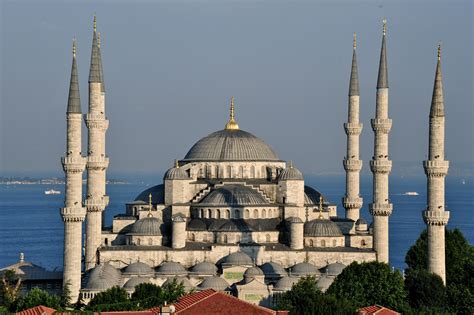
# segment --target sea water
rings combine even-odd
[[[64,192],[63,185],[0,185],[0,268],[17,262],[20,252],[25,253],[25,260],[52,269],[62,269],[63,241],[63,224],[59,211],[64,201],[64,195],[44,195],[45,190],[54,189]],[[421,214],[426,206],[426,179],[422,177],[412,177],[396,178],[392,177],[390,181],[390,197],[394,209],[389,221],[390,251],[390,264],[396,268],[401,269],[405,268],[404,259],[407,251],[425,227]],[[474,244],[474,183],[472,178],[463,179],[449,176],[446,182],[446,204],[451,213],[448,229],[459,228],[470,243]],[[110,203],[106,211],[106,224],[110,225],[114,215],[125,212],[125,203],[134,200],[139,193],[152,185],[144,183],[107,185],[107,192],[110,197]],[[341,204],[345,189],[345,176],[306,176],[306,183],[321,192],[331,202],[337,204],[338,216],[344,217],[344,209]],[[372,197],[372,185],[370,175],[361,178],[361,193],[365,203],[360,214],[370,223],[372,220],[367,209]],[[415,191],[420,194],[416,196],[403,195],[409,191]]]

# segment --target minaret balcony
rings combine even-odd
[[[109,121],[106,119],[104,114],[84,114],[84,117],[86,125],[88,129],[96,129],[107,130],[109,125]]]
[[[109,164],[109,158],[104,156],[89,156],[87,160],[87,167],[88,169],[97,170],[106,170]]]
[[[389,203],[370,203],[369,206],[369,211],[371,215],[376,216],[390,216],[392,213],[393,208],[393,204]]]
[[[390,172],[392,167],[392,161],[390,160],[371,160],[370,163],[370,167],[372,172],[375,173],[380,173],[385,174]]]
[[[390,119],[371,119],[371,124],[372,128],[375,133],[382,133],[387,134],[390,132],[392,124],[392,120]]]
[[[426,224],[429,225],[443,226],[447,225],[448,221],[449,221],[450,213],[449,211],[434,211],[427,210],[423,211],[423,218]]]
[[[86,208],[82,207],[65,207],[60,209],[60,212],[64,222],[80,222],[84,221],[86,214]]]
[[[362,131],[363,125],[362,123],[344,123],[344,128],[347,135],[360,135],[361,131]]]
[[[86,158],[85,158],[81,156],[67,156],[61,158],[61,163],[62,161],[63,168],[66,173],[80,173],[84,171],[86,164]]]
[[[345,197],[343,198],[342,199],[343,207],[346,209],[359,209],[362,207],[363,203],[363,198],[359,197]]]
[[[84,203],[86,207],[88,212],[99,212],[103,211],[108,204],[109,200],[108,196],[105,196],[96,198],[91,197],[86,199]]]
[[[344,168],[347,172],[357,172],[361,170],[363,164],[362,160],[343,160],[343,164]]]
[[[449,167],[449,161],[441,160],[427,160],[422,163],[424,164],[423,165],[425,170],[425,174],[430,177],[443,177],[447,175]]]

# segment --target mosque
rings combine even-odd
[[[80,298],[87,302],[98,293],[114,286],[124,287],[131,295],[136,285],[147,282],[164,285],[176,278],[188,290],[202,290],[210,288],[227,292],[249,302],[267,306],[274,306],[280,294],[286,291],[303,276],[314,275],[321,290],[327,289],[337,275],[350,263],[377,260],[388,263],[388,219],[392,211],[388,188],[388,178],[391,168],[388,152],[388,134],[392,125],[388,115],[388,84],[386,46],[386,28],[384,23],[377,89],[376,116],[371,122],[375,135],[374,156],[370,163],[374,178],[373,202],[368,205],[374,222],[370,225],[359,215],[363,202],[359,194],[359,175],[362,165],[359,155],[359,136],[363,127],[359,120],[359,90],[355,35],[349,88],[348,121],[343,125],[347,136],[347,154],[342,163],[346,173],[346,192],[343,198],[345,216],[338,216],[336,205],[327,200],[322,192],[305,184],[304,174],[290,162],[281,160],[273,149],[260,138],[240,128],[235,117],[234,98],[230,102],[230,116],[223,129],[213,132],[197,141],[183,158],[177,161],[165,174],[162,182],[138,194],[134,201],[127,202],[125,213],[116,215],[111,226],[104,226],[103,216],[109,201],[106,191],[106,172],[109,162],[105,147],[105,135],[109,124],[105,114],[105,88],[101,57],[100,35],[94,26],[89,81],[89,111],[83,116],[80,103],[75,42],[73,46],[73,57],[67,113],[67,150],[62,162],[66,177],[65,205],[61,210],[64,226],[64,264],[63,283],[68,284],[74,301]],[[83,156],[81,146],[83,118],[88,130],[87,156]],[[83,199],[82,176],[87,169],[87,191]],[[82,227],[84,220],[86,228],[84,246],[82,242]],[[435,221],[440,215],[430,215],[425,215]]]

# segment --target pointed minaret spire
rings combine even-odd
[[[239,127],[235,120],[234,107],[234,97],[231,97],[230,112],[230,117],[228,122],[225,127],[226,130],[239,130]]]
[[[102,78],[102,66],[100,54],[100,48],[98,42],[97,30],[96,25],[96,16],[94,16],[93,29],[94,29],[93,34],[92,51],[91,56],[91,60],[89,78],[89,83],[103,83]]]
[[[67,113],[81,113],[80,96],[79,89],[78,76],[76,60],[76,42],[75,37],[73,41],[72,52],[73,56],[71,73],[69,93],[68,104],[67,109]]]
[[[435,77],[431,106],[430,113],[430,117],[439,117],[444,116],[444,106],[443,87],[442,82],[441,59],[441,42],[438,45],[438,58]]]
[[[356,49],[356,33],[354,33],[353,45],[353,49],[352,66],[350,79],[349,96],[353,96],[360,95],[359,90],[358,70],[357,66]]]
[[[386,44],[386,27],[387,21],[385,18],[383,21],[383,32],[382,45],[380,57],[379,71],[378,75],[377,88],[388,88],[388,76],[387,65]]]

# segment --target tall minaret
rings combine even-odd
[[[70,291],[71,302],[75,303],[78,299],[81,282],[82,233],[82,224],[86,215],[86,210],[83,206],[82,201],[82,180],[83,174],[86,164],[86,160],[81,154],[81,130],[82,118],[77,70],[76,59],[76,45],[74,40],[73,45],[73,55],[67,111],[66,115],[67,119],[67,151],[65,156],[61,160],[65,174],[66,184],[65,202],[63,208],[61,208],[61,214],[64,224],[64,252],[63,287],[68,284]]]
[[[349,89],[349,99],[348,122],[344,124],[344,128],[347,135],[347,153],[343,163],[346,174],[346,194],[343,200],[343,205],[346,210],[346,218],[356,221],[359,219],[360,213],[360,208],[362,207],[363,201],[359,194],[359,187],[360,185],[359,174],[362,167],[362,160],[359,159],[359,137],[362,130],[363,126],[359,121],[359,99],[360,97],[356,53],[356,35],[354,32],[353,47],[352,66]]]
[[[85,203],[87,208],[86,227],[86,255],[85,260],[86,270],[93,268],[96,264],[98,258],[97,251],[101,244],[102,222],[102,213],[105,209],[108,203],[108,197],[106,194],[106,170],[109,164],[109,160],[105,152],[105,135],[109,123],[105,116],[105,92],[102,71],[102,65],[99,45],[96,27],[96,18],[94,15],[94,25],[89,82],[89,104],[88,113],[85,117],[85,121],[88,129],[88,148],[87,171],[87,196]]]
[[[393,205],[389,201],[389,182],[388,177],[392,167],[392,163],[388,155],[388,136],[392,124],[392,120],[388,118],[388,79],[387,68],[386,45],[386,21],[384,18],[383,25],[383,34],[378,77],[376,99],[376,112],[375,119],[371,120],[372,128],[375,134],[374,147],[374,155],[370,163],[370,167],[373,174],[373,201],[369,206],[369,210],[373,218],[373,226],[374,248],[377,253],[377,261],[388,263],[389,259],[389,232],[388,219],[392,212]]]
[[[445,228],[449,219],[449,211],[446,211],[445,204],[445,176],[448,174],[449,162],[445,160],[445,123],[444,104],[441,69],[440,46],[438,46],[438,58],[433,91],[429,120],[429,149],[428,160],[423,162],[427,181],[428,203],[427,210],[423,212],[423,218],[427,226],[428,236],[428,270],[433,273],[438,274],[446,284],[445,261]]]

